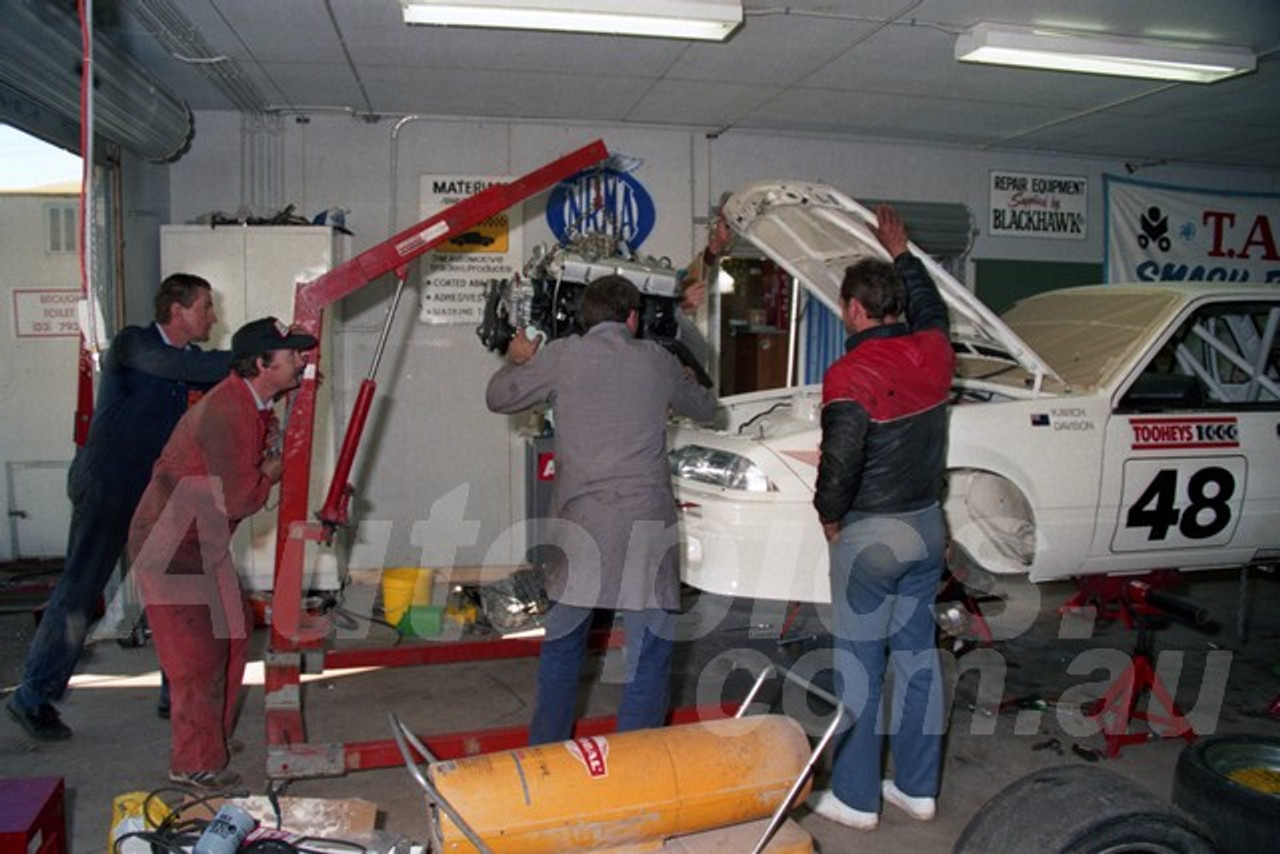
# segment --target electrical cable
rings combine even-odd
[[[246,798],[251,794],[246,790],[231,789],[202,793],[190,788],[179,786],[167,786],[148,791],[142,802],[141,813],[144,826],[151,823],[152,812],[161,793],[175,793],[189,799],[174,806],[160,800],[169,813],[154,828],[123,833],[113,840],[112,854],[121,854],[122,844],[128,840],[137,840],[147,843],[154,854],[188,854],[213,818],[184,817],[192,810],[216,799]],[[246,843],[240,850],[241,854],[324,854],[338,848],[347,848],[354,852],[366,852],[365,846],[345,839],[308,835],[304,835],[292,840],[265,838]],[[267,797],[275,815],[275,830],[284,833],[282,812],[278,795],[274,790],[268,790]],[[323,849],[305,847],[307,842],[323,844]]]
[[[356,852],[365,852],[366,848],[362,845],[346,840],[308,836],[304,836],[296,842],[296,849],[304,854],[325,854],[330,851],[332,846],[347,847]],[[303,847],[305,842],[317,842],[322,843],[326,846],[325,851]]]
[[[786,400],[776,403],[767,409],[755,415],[740,425],[737,431],[740,435],[755,422],[771,414],[781,408],[792,407],[792,401]]]
[[[239,854],[299,854],[300,849],[292,843],[285,840],[264,838],[246,844],[239,849]]]
[[[280,830],[282,826],[282,810],[279,798],[279,791],[274,787],[269,787],[267,794],[268,800],[272,807],[275,818],[276,830]]]
[[[144,825],[150,823],[153,805],[161,793],[172,792],[188,797],[197,796],[174,807],[164,804],[170,813],[152,830],[132,831],[122,834],[114,840],[112,849],[115,854],[120,854],[122,842],[131,839],[138,839],[149,844],[153,851],[183,853],[189,851],[209,823],[209,819],[182,818],[184,813],[215,798],[243,797],[249,794],[247,790],[223,790],[201,794],[187,787],[166,786],[149,791],[143,801],[141,811]]]

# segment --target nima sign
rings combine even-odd
[[[652,232],[656,218],[655,206],[649,192],[632,175],[609,168],[584,170],[556,185],[550,195],[546,215],[549,228],[561,244],[568,244],[573,236],[594,233],[614,235],[633,251],[637,250]]]

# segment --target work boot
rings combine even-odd
[[[10,696],[6,702],[6,709],[10,716],[22,726],[32,738],[43,741],[55,741],[66,740],[72,737],[72,730],[62,721],[56,708],[48,703],[43,703],[34,709],[20,705],[15,694]]]

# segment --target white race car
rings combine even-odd
[[[958,363],[950,412],[946,512],[954,555],[994,573],[1025,573],[1033,582],[1084,575],[1276,563],[1280,549],[1280,286],[1221,283],[1113,284],[1053,291],[1024,300],[998,318],[938,264],[912,247],[922,258],[951,309]],[[820,435],[820,385],[725,397],[713,429],[677,423],[670,436],[673,479],[682,511],[685,582],[718,594],[789,601],[829,602],[826,544],[812,502]],[[868,228],[875,215],[839,191],[817,184],[767,183],[734,194],[724,208],[732,229],[793,275],[818,299],[838,312],[839,285],[846,266],[867,255],[886,256]]]

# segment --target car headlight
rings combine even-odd
[[[672,474],[678,477],[724,488],[752,492],[776,491],[776,486],[770,482],[764,472],[754,461],[737,453],[695,445],[686,445],[671,451],[669,457]]]

